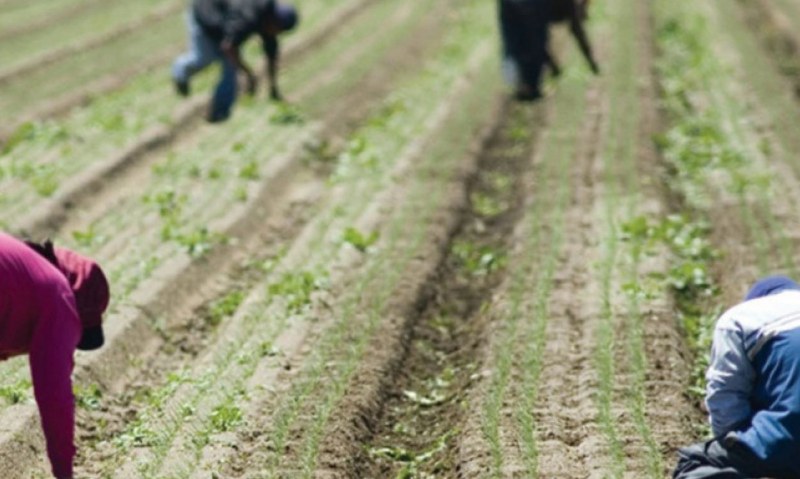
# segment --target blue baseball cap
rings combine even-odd
[[[800,290],[800,286],[793,280],[785,276],[777,275],[763,278],[755,282],[745,297],[745,301],[777,293],[788,290]]]

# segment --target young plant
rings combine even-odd
[[[368,248],[378,241],[378,233],[374,231],[368,234],[365,234],[352,227],[347,227],[343,235],[343,241],[348,244],[349,244],[361,252],[366,252]]]

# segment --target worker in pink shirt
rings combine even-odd
[[[104,341],[102,319],[109,300],[109,287],[103,272],[95,262],[67,249],[54,248],[49,241],[43,244],[27,243],[0,232],[0,360],[28,353],[35,397],[37,403],[54,477],[61,479],[72,478],[75,451],[74,438],[74,401],[71,379],[75,349],[92,350],[101,347]]]

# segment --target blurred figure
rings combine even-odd
[[[0,232],[0,360],[23,354],[28,354],[35,398],[38,406],[53,475],[59,479],[73,478],[74,440],[74,400],[71,378],[75,349],[92,350],[102,347],[104,341],[102,318],[109,302],[109,287],[103,272],[95,262],[67,249],[55,248],[49,242],[42,244],[24,242]]]
[[[190,78],[213,62],[220,61],[222,70],[220,79],[215,88],[207,118],[211,123],[228,119],[237,96],[237,72],[241,71],[247,79],[247,92],[252,95],[257,89],[257,77],[244,61],[240,50],[243,43],[254,34],[261,37],[264,51],[267,59],[267,76],[269,81],[270,95],[273,100],[282,100],[277,81],[279,53],[278,35],[293,29],[298,22],[298,14],[293,6],[281,4],[274,0],[193,0],[192,5],[186,16],[189,39],[189,50],[177,58],[172,67],[172,75],[178,94],[188,96],[190,89]]]
[[[504,56],[503,65],[504,75],[509,83],[515,87],[517,99],[525,101],[535,100],[541,97],[541,76],[545,65],[550,66],[554,75],[558,76],[561,70],[551,53],[549,47],[549,27],[550,23],[569,22],[571,31],[590,67],[595,74],[599,74],[599,67],[595,59],[583,25],[587,17],[589,0],[499,0],[499,13]]]
[[[678,465],[673,473],[673,479],[737,479],[765,477],[787,479],[800,477],[800,332],[800,286],[791,279],[781,276],[771,276],[757,281],[745,297],[745,301],[728,310],[720,317],[715,326],[709,367],[706,374],[706,404],[714,436],[713,440],[680,449]]]

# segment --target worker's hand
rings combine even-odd
[[[246,78],[247,83],[246,84],[246,88],[247,94],[252,96],[256,93],[257,89],[258,81],[256,76],[252,72],[248,72]]]
[[[283,98],[278,88],[278,87],[273,85],[270,89],[270,98],[275,101],[283,101]]]

